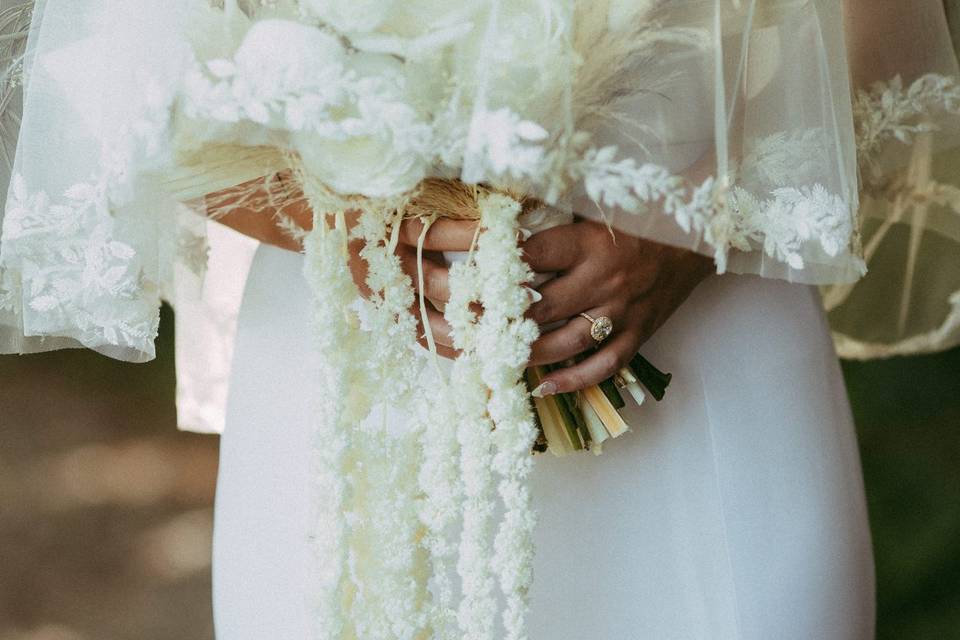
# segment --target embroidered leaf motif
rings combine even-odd
[[[33,298],[30,303],[30,308],[38,312],[43,313],[52,311],[59,306],[59,300],[54,296],[50,295],[46,295]]]

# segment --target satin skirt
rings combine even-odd
[[[846,391],[817,293],[813,288],[749,276],[725,275],[706,280],[643,349],[645,355],[675,377],[662,403],[649,402],[628,418],[633,432],[605,445],[603,456],[538,457],[532,482],[539,523],[529,628],[531,640],[870,640],[874,634],[874,570],[859,457]],[[261,246],[251,269],[241,313],[216,500],[214,548],[214,609],[218,640],[306,640],[310,635],[309,466],[312,398],[325,391],[314,373],[318,357],[310,339],[309,290],[301,273],[303,256]]]

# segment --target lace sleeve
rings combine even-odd
[[[153,358],[161,297],[184,289],[183,269],[201,273],[206,259],[203,230],[187,207],[160,190],[150,175],[164,131],[162,113],[168,112],[186,1],[177,0],[157,6],[111,0],[79,4],[70,0],[5,3],[0,11],[0,56],[6,57],[1,108],[6,171],[11,179],[0,231],[0,353],[25,353],[83,346],[122,360],[143,361]]]
[[[859,359],[941,350],[960,344],[960,164],[960,77],[945,6],[938,0],[904,3],[893,0],[849,0],[845,9],[852,74],[856,93],[854,105],[861,185],[860,225],[863,237],[863,249],[869,270],[865,278],[853,285],[830,287],[823,292],[841,355]],[[956,7],[951,8],[952,18],[958,18]]]

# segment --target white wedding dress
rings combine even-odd
[[[648,404],[629,417],[634,431],[606,445],[603,456],[538,457],[532,484],[540,519],[529,630],[531,640],[835,640],[867,640],[873,637],[874,581],[871,547],[857,445],[844,385],[817,292],[812,288],[754,276],[717,276],[704,283],[642,350],[653,361],[675,375],[665,401]],[[309,471],[312,398],[325,391],[314,371],[318,355],[311,346],[308,287],[301,273],[303,257],[266,246],[259,248],[248,280],[239,322],[216,504],[214,552],[214,605],[218,640],[305,639],[310,629]]]

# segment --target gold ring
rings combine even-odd
[[[591,323],[591,327],[590,334],[593,340],[598,344],[604,342],[612,333],[614,328],[611,318],[604,316],[594,318],[586,313],[581,313],[578,315]]]

